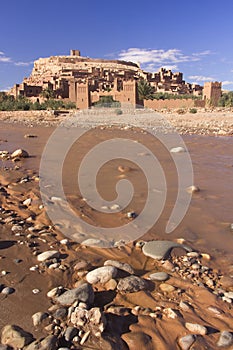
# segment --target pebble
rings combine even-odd
[[[67,328],[64,334],[64,337],[67,342],[68,342],[72,341],[74,337],[78,335],[78,329],[74,327],[71,327],[71,326]]]
[[[190,334],[185,336],[184,336],[180,338],[179,338],[178,342],[180,347],[181,347],[182,350],[189,350],[192,345],[195,341],[195,336]]]
[[[175,147],[171,149],[170,152],[173,153],[182,153],[186,152],[185,148],[181,147]]]
[[[159,287],[161,291],[168,293],[170,293],[174,291],[175,289],[176,288],[171,285],[166,283],[161,283]]]
[[[112,266],[116,267],[116,268],[124,271],[130,273],[128,274],[133,274],[135,273],[133,268],[127,263],[120,262],[115,260],[108,260],[104,262],[104,266]]]
[[[150,280],[155,281],[167,281],[165,280],[169,279],[169,275],[165,272],[157,272],[149,275]]]
[[[55,250],[50,250],[52,251],[46,251],[42,253],[37,256],[37,260],[41,262],[45,261],[49,259],[55,258],[59,258],[60,257],[60,253],[59,252]]]
[[[35,327],[41,324],[43,320],[47,318],[49,316],[48,313],[40,312],[38,312],[32,315],[32,320],[33,324]]]
[[[233,292],[225,292],[224,295],[227,299],[228,298],[233,299]]]
[[[206,335],[207,333],[207,329],[206,327],[199,324],[191,323],[186,322],[185,325],[186,328],[190,331],[196,334],[202,335]]]
[[[59,296],[55,298],[56,302],[62,304],[60,305],[68,306],[72,305],[75,301],[80,301],[84,302],[88,304],[92,304],[94,300],[94,294],[93,289],[91,285],[87,283],[85,283],[80,286],[76,288],[67,291],[63,293]]]
[[[93,284],[99,283],[104,284],[113,278],[117,275],[117,271],[116,267],[112,266],[105,266],[93,270],[87,273],[89,274],[86,275],[86,279],[88,283]]]
[[[128,212],[127,212],[126,216],[128,217],[126,218],[136,218],[137,216],[136,212],[132,211]]]
[[[105,285],[106,290],[115,290],[117,287],[117,281],[114,279],[110,279]]]
[[[123,292],[129,293],[136,292],[147,288],[147,284],[146,281],[137,276],[131,275],[131,276],[124,278],[120,279],[120,280],[117,286],[118,291]]]
[[[15,289],[10,287],[6,287],[2,289],[1,293],[5,295],[9,295],[15,292]]]
[[[200,188],[194,185],[190,186],[186,189],[187,192],[193,194],[191,193],[195,193],[200,192]]]
[[[32,202],[32,200],[33,199],[29,198],[23,201],[23,205],[28,206],[30,206]]]
[[[33,294],[37,294],[41,292],[40,291],[39,289],[33,289],[32,292]]]
[[[56,297],[57,296],[61,295],[61,294],[63,291],[63,287],[62,286],[56,287],[49,291],[48,290],[47,297],[52,298]]]
[[[233,337],[232,333],[231,333],[227,331],[222,331],[220,334],[219,341],[218,339],[217,346],[219,347],[223,347],[230,346],[233,342]]]
[[[182,310],[185,311],[189,311],[191,309],[190,305],[186,302],[180,301],[179,305]]]
[[[19,149],[15,150],[11,155],[12,160],[14,158],[28,158],[29,156],[28,152],[22,149]]]
[[[157,260],[160,260],[165,258],[171,250],[172,248],[179,247],[184,249],[188,251],[190,251],[190,247],[189,249],[187,246],[170,241],[148,241],[150,242],[146,242],[144,246],[142,248],[143,254]]]

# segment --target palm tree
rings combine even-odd
[[[150,84],[149,82],[143,79],[140,79],[137,85],[138,96],[140,101],[143,103],[144,100],[153,100],[155,98],[154,93],[154,89]]]

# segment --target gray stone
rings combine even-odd
[[[226,292],[225,291],[224,296],[228,298],[233,299],[233,292]]]
[[[190,334],[182,337],[178,340],[179,346],[180,346],[182,350],[189,350],[192,345],[195,341],[195,336]]]
[[[117,286],[117,288],[119,291],[128,293],[137,292],[139,291],[147,288],[147,282],[141,278],[137,276],[131,275],[131,276],[121,279],[120,280]]]
[[[55,250],[50,250],[52,251],[46,251],[42,253],[37,256],[37,260],[41,262],[45,261],[49,259],[55,258],[59,258],[60,254],[59,252]]]
[[[157,272],[149,275],[150,280],[161,281],[167,281],[165,280],[169,279],[169,275],[165,272]]]
[[[113,278],[117,275],[117,271],[116,267],[112,266],[105,266],[93,270],[87,273],[89,274],[86,275],[86,279],[88,283],[93,284],[99,283],[103,284],[107,282]]]
[[[60,304],[65,306],[69,306],[73,304],[75,301],[84,302],[88,304],[92,304],[94,300],[94,294],[93,289],[91,285],[87,283],[85,283],[80,286],[76,288],[67,291],[63,293],[59,296],[55,298],[56,302]]]
[[[150,242],[146,242],[144,246],[142,247],[142,251],[144,254],[145,255],[150,257],[154,259],[160,260],[165,258],[173,248],[177,247],[185,249],[187,251],[191,251],[191,249],[185,245],[170,241],[148,241]]]
[[[185,325],[185,326],[189,331],[194,333],[197,334],[202,335],[206,335],[207,333],[207,329],[206,327],[199,324],[191,323],[186,322]]]
[[[25,348],[25,350],[52,350],[56,349],[57,338],[55,336],[51,335],[47,336],[47,337],[40,341],[35,341]]]
[[[233,343],[233,337],[232,333],[231,333],[227,331],[222,331],[220,334],[219,341],[218,339],[217,345],[218,347],[222,347],[229,346]]]
[[[104,262],[104,266],[112,266],[116,267],[116,268],[124,271],[130,273],[128,274],[133,274],[135,273],[133,268],[127,263],[120,262],[115,260],[108,260]]]
[[[33,338],[31,334],[26,332],[21,328],[15,325],[7,325],[2,329],[2,333],[1,342],[4,345],[8,345],[13,347],[14,348],[22,348],[27,345],[31,343],[33,340]]]
[[[68,342],[72,341],[73,338],[78,335],[79,331],[77,328],[73,327],[68,327],[65,332],[64,335],[65,340]]]
[[[49,316],[48,313],[38,312],[32,315],[32,320],[33,324],[35,327],[41,324],[43,320],[47,318]]]
[[[67,309],[65,308],[59,308],[54,312],[53,317],[57,319],[61,319],[64,320],[66,318],[67,314]]]

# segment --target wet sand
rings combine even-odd
[[[150,284],[147,290],[130,293],[120,293],[101,284],[94,285],[95,297],[95,305],[105,310],[108,322],[105,332],[105,339],[109,349],[180,349],[177,339],[190,333],[185,326],[185,322],[201,324],[207,328],[207,335],[197,335],[192,349],[218,349],[217,343],[221,330],[233,331],[232,316],[232,303],[223,301],[219,289],[229,292],[233,291],[233,235],[230,225],[232,221],[232,207],[233,137],[221,137],[193,135],[182,136],[191,156],[194,172],[194,184],[200,188],[200,192],[193,194],[190,208],[180,225],[170,234],[165,234],[165,227],[176,197],[177,176],[169,154],[161,149],[160,159],[165,168],[169,190],[165,208],[157,223],[141,239],[146,241],[153,240],[168,240],[176,242],[182,240],[196,252],[209,254],[199,259],[201,264],[211,269],[215,286],[209,288],[196,284],[194,280],[183,276],[182,267],[184,251],[173,250],[169,260],[178,269],[168,270],[162,262],[146,257],[138,247],[132,242],[117,248],[105,249],[84,246],[70,239],[70,245],[61,244],[60,240],[65,238],[56,227],[52,227],[41,205],[38,177],[41,154],[48,138],[54,130],[53,126],[44,127],[38,126],[32,127],[16,124],[1,123],[1,149],[11,152],[19,148],[27,150],[30,157],[14,163],[10,160],[1,160],[0,178],[2,187],[1,196],[1,205],[4,209],[1,216],[1,239],[0,244],[1,270],[10,272],[0,277],[2,286],[13,286],[15,293],[1,297],[1,312],[0,329],[7,324],[15,324],[32,333],[36,339],[48,335],[42,326],[34,327],[30,318],[35,312],[48,310],[51,305],[46,293],[54,287],[61,285],[72,289],[79,280],[85,279],[85,272],[101,266],[107,258],[130,264],[139,276],[147,280],[149,274],[156,271],[167,271],[171,277],[166,283],[175,288],[170,292],[161,292],[158,281]],[[63,185],[67,196],[76,213],[92,225],[110,227],[118,226],[127,222],[126,213],[130,210],[140,214],[146,199],[146,182],[142,171],[131,162],[123,160],[109,162],[98,176],[97,183],[101,193],[107,200],[114,199],[116,182],[121,178],[129,179],[133,183],[136,190],[133,200],[124,211],[116,214],[102,214],[90,208],[83,199],[77,187],[77,166],[90,148],[101,141],[111,138],[122,137],[133,139],[143,143],[154,152],[158,152],[158,146],[151,137],[137,130],[122,130],[118,128],[107,128],[88,133],[66,159]],[[38,264],[36,254],[50,249],[55,249],[64,255],[59,263],[65,268],[54,270],[40,264],[38,271],[29,271],[30,267]],[[85,349],[99,349],[108,347],[90,336],[85,345]],[[74,270],[75,263],[85,260],[87,266],[79,273]],[[12,225],[21,221],[23,230],[12,232]],[[126,308],[122,314],[115,310],[107,311],[110,306]],[[22,204],[27,197],[33,199],[29,207]],[[32,134],[38,136],[33,138],[25,138],[24,134]],[[30,232],[29,227],[39,225],[34,232]],[[32,289],[39,289],[39,294],[33,294]],[[188,307],[180,306],[181,301],[187,303]],[[119,166],[124,167],[124,172],[119,171]],[[171,316],[170,308],[177,314]]]

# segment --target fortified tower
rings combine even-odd
[[[208,82],[204,83],[203,95],[203,99],[205,99],[208,105],[209,104],[211,106],[217,106],[220,98],[221,98],[221,90],[222,86],[221,82]]]

